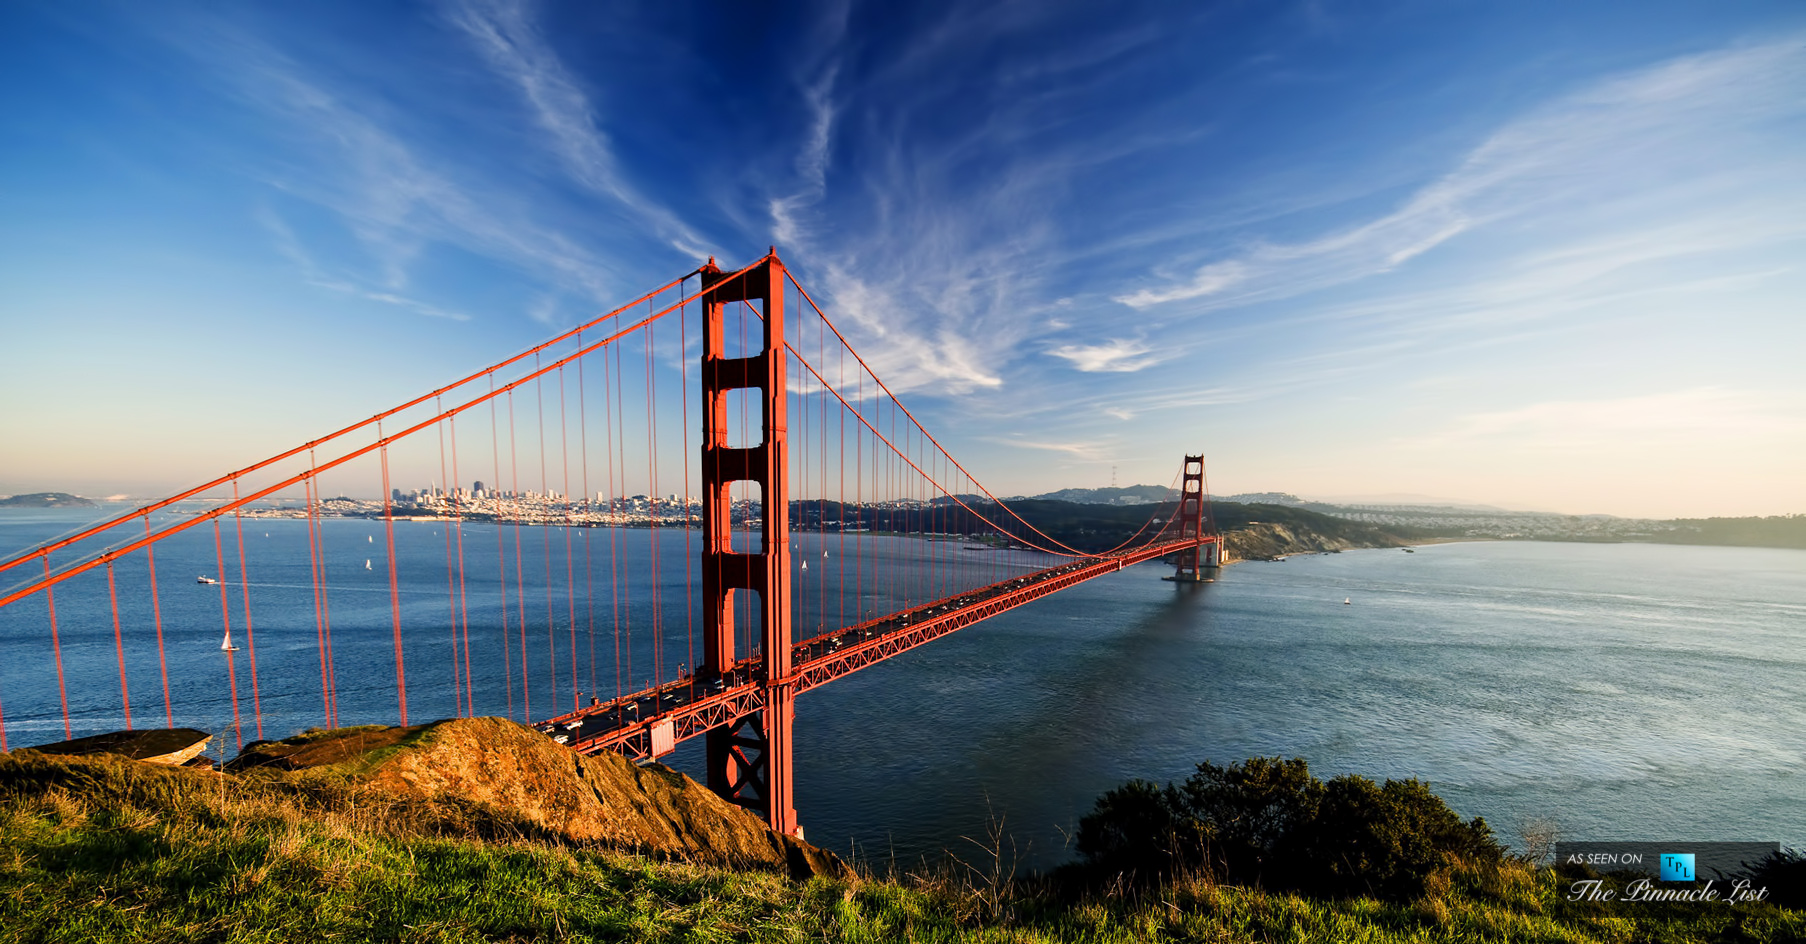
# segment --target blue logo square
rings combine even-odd
[[[1696,878],[1695,867],[1695,856],[1691,853],[1665,853],[1660,856],[1660,881],[1692,881]]]

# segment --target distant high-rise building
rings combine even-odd
[[[480,481],[475,481],[473,484],[473,493],[480,495],[484,493],[485,491],[484,483]]]

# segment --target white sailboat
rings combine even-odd
[[[372,570],[372,564],[370,559],[367,559],[365,563],[365,570]]]
[[[227,628],[220,650],[228,652],[237,651],[239,648],[232,644],[229,627]]]

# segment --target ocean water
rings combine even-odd
[[[1098,794],[1130,778],[1181,780],[1202,760],[1225,763],[1259,755],[1304,756],[1319,776],[1422,777],[1463,816],[1482,816],[1509,842],[1531,821],[1552,822],[1566,840],[1806,840],[1806,550],[1505,542],[1448,544],[1237,564],[1201,588],[1163,582],[1159,564],[1139,565],[1000,616],[801,696],[795,732],[796,806],[811,842],[905,868],[947,852],[976,854],[995,826],[1018,866],[1046,867],[1071,858],[1068,838]],[[563,711],[578,691],[613,692],[616,611],[640,627],[621,661],[623,681],[687,664],[685,585],[683,533],[594,530],[465,527],[466,558],[489,562],[464,588],[473,657],[468,685],[482,714]],[[265,736],[281,736],[322,721],[321,671],[303,521],[246,521]],[[396,720],[394,642],[381,521],[327,521],[330,602],[340,723]],[[218,588],[195,585],[194,575],[218,571],[211,530],[159,550],[158,583],[175,722],[218,730],[231,724]],[[443,526],[397,523],[410,721],[456,714]],[[77,735],[122,726],[117,658],[103,573],[57,597],[67,694]],[[63,724],[41,602],[0,610],[0,702],[11,747],[61,739]],[[164,721],[158,654],[142,606],[148,570],[137,555],[116,568],[135,723]],[[924,559],[952,560],[955,549],[914,539],[868,538],[859,605],[879,611],[926,593]],[[0,514],[0,547],[21,548],[68,528],[75,511]],[[798,583],[799,626],[840,616],[831,584],[837,564],[819,565]],[[960,565],[985,578],[1042,565],[1035,555],[971,551]],[[613,582],[625,599],[593,588],[627,561],[660,560],[656,607],[649,573]],[[252,737],[246,661],[236,653],[244,738]],[[690,741],[666,761],[695,774],[701,747]],[[799,536],[799,562],[842,547]],[[587,648],[595,625],[601,658],[592,677]],[[228,561],[237,548],[229,525],[221,540]],[[519,616],[528,622],[523,681]],[[661,651],[651,648],[656,608]]]
[[[1502,838],[1516,843],[1532,821],[1552,822],[1566,840],[1806,840],[1806,551],[1513,542],[1443,544],[1415,550],[1367,550],[1234,565],[1215,583],[1190,591],[1162,581],[1158,564],[1143,565],[1063,592],[1055,601],[1014,611],[798,700],[798,814],[815,841],[908,866],[941,849],[974,852],[998,819],[1023,865],[1047,866],[1070,858],[1068,838],[1099,793],[1130,778],[1181,780],[1205,759],[1221,764],[1255,756],[1304,756],[1319,775],[1423,778],[1463,816],[1484,816]]]

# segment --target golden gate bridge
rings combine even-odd
[[[254,464],[43,544],[0,563],[4,656],[0,669],[0,750],[7,750],[7,699],[37,690],[24,715],[38,723],[59,717],[65,738],[117,710],[131,728],[135,678],[164,723],[230,705],[231,731],[242,747],[247,722],[262,740],[266,713],[292,719],[313,698],[323,725],[336,728],[349,655],[334,653],[334,636],[376,631],[370,594],[385,596],[395,721],[408,725],[410,670],[420,702],[423,661],[436,672],[431,701],[467,716],[506,711],[577,750],[659,758],[687,739],[704,738],[708,786],[788,834],[799,830],[792,800],[791,745],[796,696],[967,626],[1133,564],[1168,559],[1178,583],[1203,582],[1221,561],[1200,456],[1185,456],[1176,500],[1114,549],[1085,551],[1050,537],[990,492],[920,423],[773,252],[734,272],[709,263],[585,324],[432,392]],[[218,623],[223,678],[188,678],[193,658],[176,653],[178,684],[171,689],[171,637],[198,620],[192,598],[175,607],[168,549],[210,538]],[[349,604],[346,573],[363,554],[344,545],[336,519],[360,516],[383,531],[366,535],[365,580],[380,580]],[[420,540],[397,542],[397,532],[425,519],[443,546],[443,565],[419,566]],[[271,518],[292,518],[303,549],[254,536]],[[887,559],[883,542],[901,534],[929,540],[907,558]],[[683,574],[659,573],[662,541],[682,541]],[[399,476],[447,484],[404,496]],[[1035,567],[993,553],[1004,547],[1036,552]],[[492,484],[463,489],[473,467]],[[313,665],[301,672],[298,653],[310,641]],[[377,489],[381,503],[340,496]],[[814,562],[813,592],[796,590]],[[635,486],[647,489],[642,503],[621,498]]]

